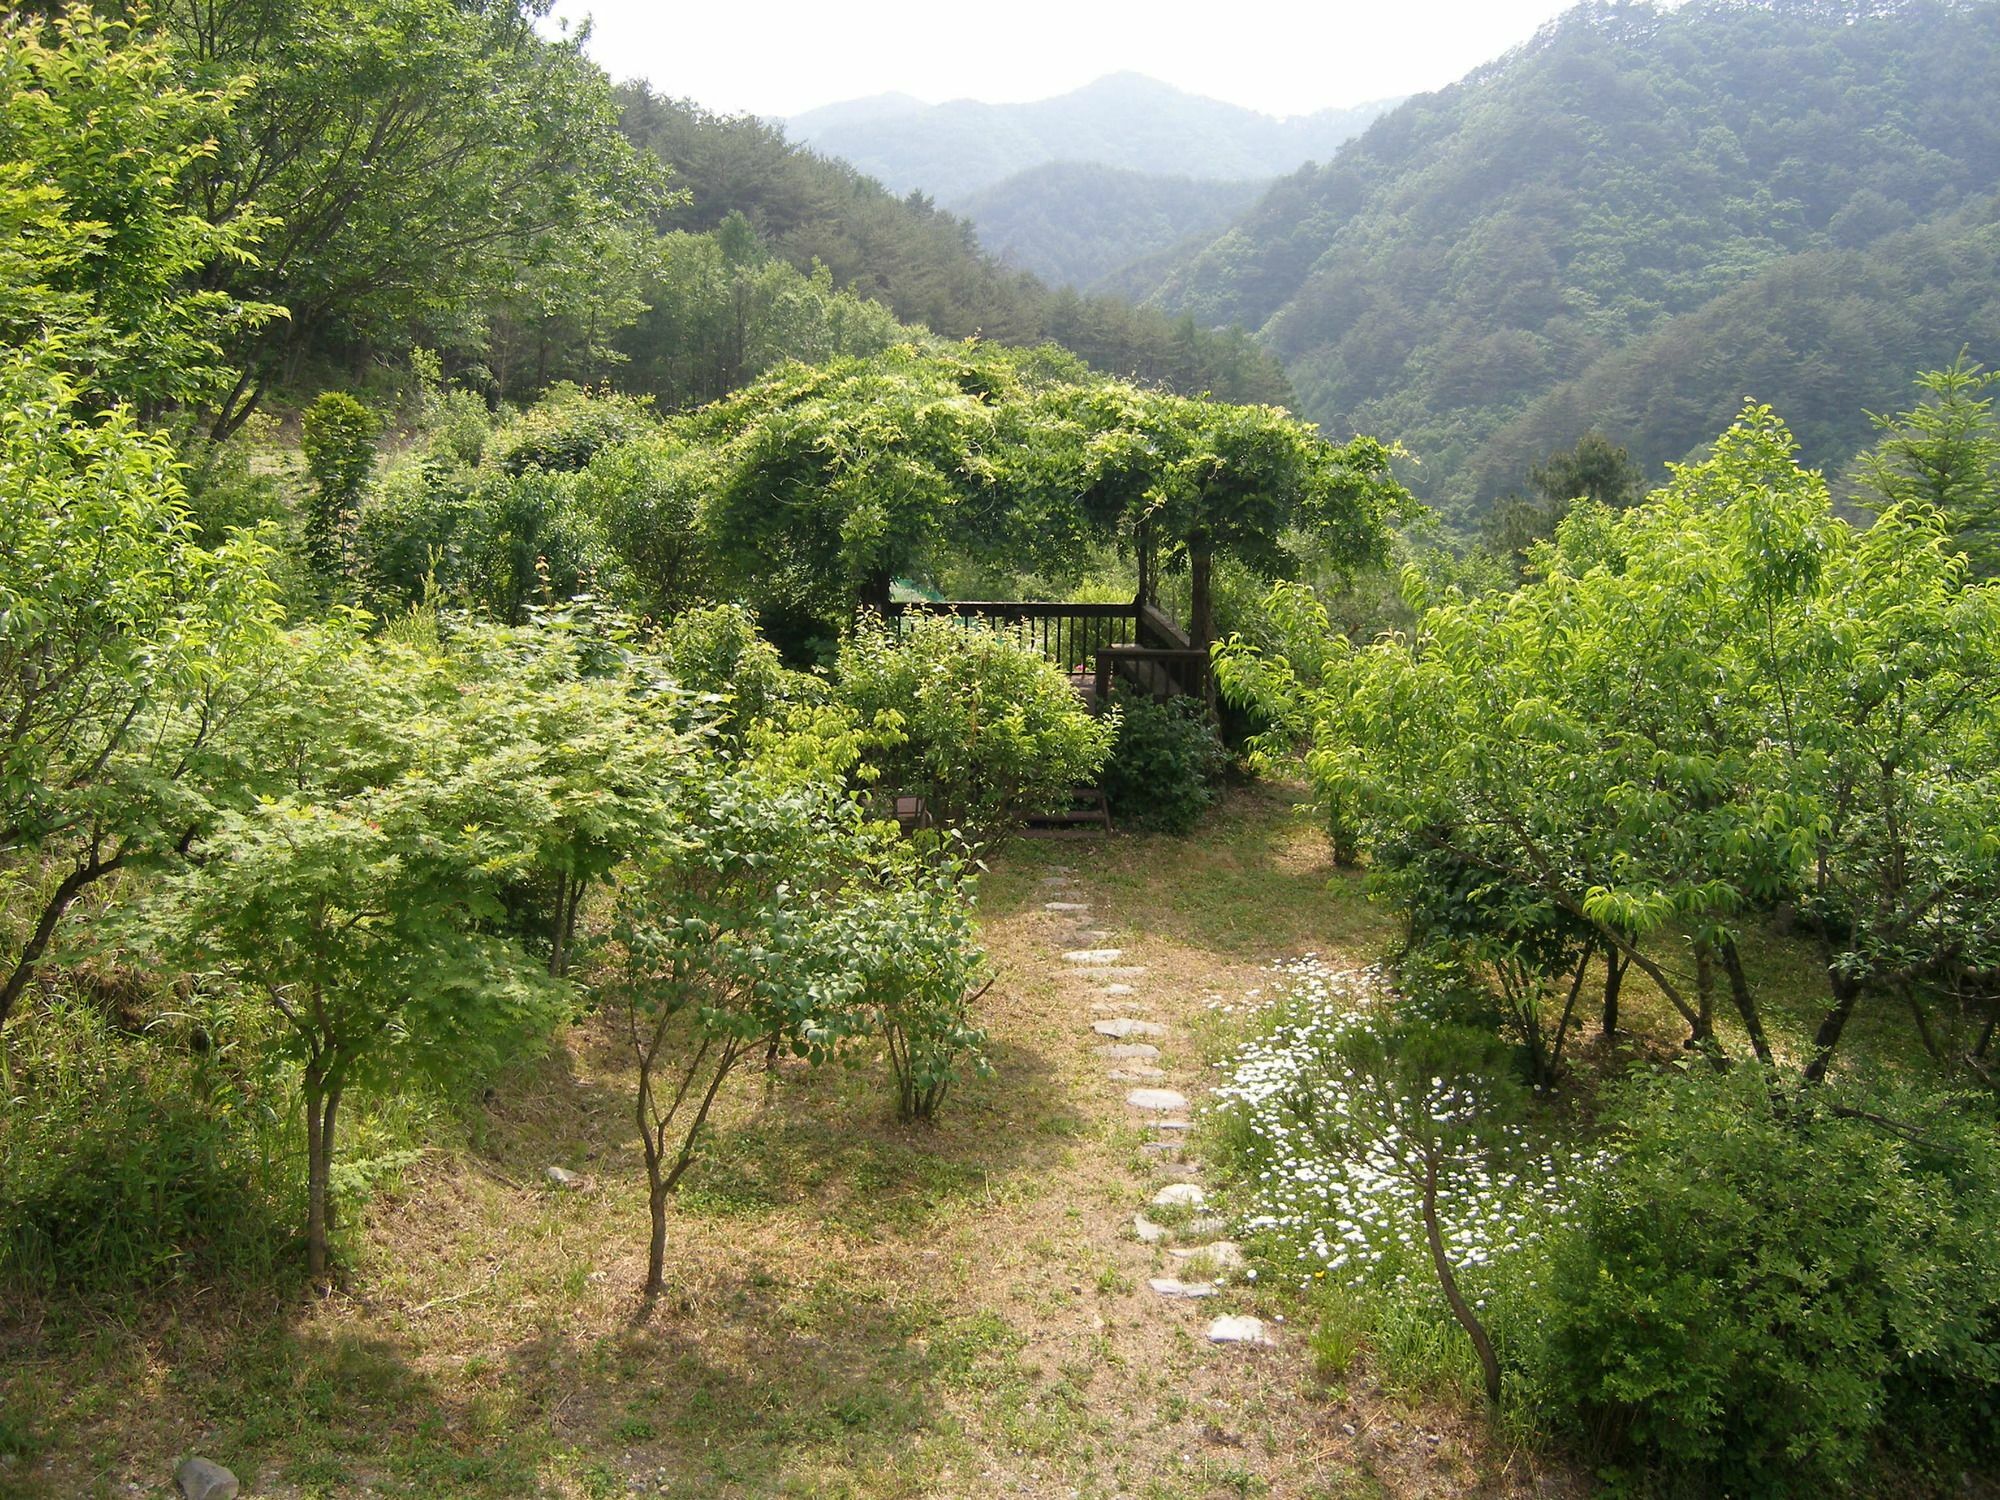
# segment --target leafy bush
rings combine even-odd
[[[600,449],[576,478],[579,502],[596,517],[622,561],[629,579],[631,608],[664,620],[704,599],[715,598],[712,560],[705,532],[703,485],[709,473],[707,455],[675,445],[664,437],[650,436]]]
[[[922,796],[933,820],[978,842],[995,842],[1027,818],[1067,807],[1075,787],[1097,777],[1112,746],[1116,719],[1092,717],[1058,668],[1022,640],[949,618],[907,618],[900,634],[876,624],[860,627],[843,646],[836,664],[836,695],[866,723],[885,713],[899,715],[905,740],[882,753],[881,778],[886,790]]]
[[[378,607],[419,603],[434,584],[446,596],[460,593],[464,580],[464,530],[477,472],[447,460],[424,458],[393,463],[370,490],[357,519],[354,541],[354,571],[365,596]]]
[[[278,1273],[289,1241],[288,1225],[302,1213],[300,1187],[288,1163],[300,1144],[286,1112],[283,1084],[241,1070],[219,1020],[140,1038],[118,1032],[94,1006],[60,998],[10,1034],[16,1096],[0,1104],[0,1287],[119,1296],[165,1283],[198,1284],[220,1277],[264,1280]]]
[[[1843,1114],[1814,1092],[1775,1103],[1765,1074],[1746,1066],[1720,1076],[1698,1067],[1631,1086],[1612,1162],[1583,1189],[1576,1231],[1559,1248],[1544,1309],[1546,1339],[1533,1351],[1542,1403],[1557,1422],[1616,1460],[1642,1464],[1709,1493],[1776,1495],[1836,1491],[1853,1479],[1879,1443],[1920,1445],[1963,1459],[1993,1448],[2000,1401],[2000,1157],[1989,1118],[1979,1121],[1950,1106],[1870,1101],[1866,1119]]]
[[[770,716],[788,694],[790,683],[798,676],[784,669],[774,648],[759,633],[754,619],[740,605],[720,605],[684,612],[661,633],[660,646],[672,674],[681,686],[717,700],[713,721],[724,738],[739,743],[751,724]]]
[[[1117,736],[1100,780],[1117,821],[1127,826],[1179,835],[1190,833],[1215,799],[1215,787],[1227,764],[1227,754],[1198,701],[1184,697],[1160,703],[1144,693],[1121,693]]]
[[[573,474],[532,469],[515,476],[484,470],[470,497],[463,522],[463,588],[470,601],[500,623],[519,624],[531,603],[557,604],[615,582],[618,559],[606,540],[599,519],[579,503]]]
[[[379,426],[375,414],[346,392],[328,391],[316,399],[303,415],[301,446],[315,491],[305,526],[306,549],[313,567],[325,578],[346,572],[348,537],[375,459],[374,442]]]
[[[551,388],[544,398],[493,436],[492,449],[502,469],[517,477],[536,467],[551,473],[571,473],[585,468],[599,452],[635,439],[656,428],[650,400],[592,391],[564,383]]]

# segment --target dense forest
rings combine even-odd
[[[1053,289],[982,250],[969,223],[942,211],[920,192],[901,199],[845,163],[820,156],[788,141],[782,129],[748,116],[726,117],[628,85],[620,94],[625,134],[671,168],[683,195],[660,210],[662,228],[716,232],[731,215],[739,216],[760,243],[804,275],[825,266],[834,287],[880,302],[904,322],[952,339],[977,335],[1010,343],[1058,342],[1102,371],[1160,382],[1190,395],[1208,390],[1227,399],[1285,403],[1291,392],[1277,363],[1238,329],[1211,330],[1189,317],[1171,318],[1125,301]],[[637,366],[647,363],[643,325],[625,343]]]
[[[1200,97],[1135,73],[1106,76],[1068,94],[1029,103],[994,105],[966,99],[932,106],[901,96],[852,101],[807,112],[785,122],[789,133],[814,149],[846,161],[898,193],[919,191],[958,211],[969,208],[972,195],[1027,169],[1058,161],[1092,163],[1148,174],[1234,180],[1266,178],[1327,157],[1396,101],[1375,101],[1283,120],[1220,101]]]
[[[1306,414],[1335,425],[1396,433],[1423,461],[1420,484],[1434,499],[1480,508],[1519,482],[1526,461],[1598,424],[1651,469],[1700,445],[1746,392],[1788,411],[1813,463],[1839,466],[1856,450],[1858,411],[1887,407],[1917,370],[1949,361],[1963,341],[1990,359],[1992,206],[2000,144],[1984,95],[2000,60],[2000,9],[1980,3],[1789,0],[1785,4],[1586,5],[1553,23],[1531,43],[1447,89],[1406,102],[1329,162],[1285,178],[1238,225],[1138,288],[1129,275],[1114,283],[1207,323],[1244,323],[1285,363]]]
[[[1184,240],[1213,238],[1256,201],[1266,184],[1131,172],[1094,163],[1056,162],[1022,171],[966,197],[959,210],[973,224],[982,245],[1008,264],[1019,266],[1054,284],[1089,290],[1108,275],[1146,257],[1179,248]]]

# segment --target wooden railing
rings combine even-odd
[[[1024,638],[1068,674],[1096,707],[1107,703],[1115,683],[1123,682],[1159,699],[1184,694],[1201,699],[1213,709],[1207,651],[1197,648],[1176,622],[1152,605],[1039,601],[901,601],[890,604],[888,618],[892,624],[915,614],[955,616],[969,627],[1001,625],[1016,627]]]

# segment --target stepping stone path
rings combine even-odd
[[[1120,1040],[1133,1036],[1162,1037],[1168,1035],[1168,1028],[1161,1024],[1127,1017],[1093,1022],[1092,1030],[1099,1035]]]
[[[1109,1041],[1092,1049],[1108,1064],[1107,1082],[1140,1085],[1125,1092],[1127,1105],[1146,1114],[1155,1138],[1142,1143],[1158,1177],[1172,1178],[1151,1196],[1150,1206],[1194,1215],[1171,1227],[1137,1212],[1132,1221],[1134,1235],[1141,1243],[1165,1250],[1174,1262],[1194,1262],[1209,1274],[1229,1277],[1247,1268],[1239,1245],[1216,1237],[1228,1228],[1218,1215],[1200,1212],[1208,1201],[1194,1165],[1181,1159],[1184,1136],[1191,1126],[1188,1098],[1176,1089],[1154,1085],[1171,1075],[1156,1063],[1171,1027],[1129,1014],[1151,1008],[1135,1001],[1146,967],[1125,963],[1124,949],[1099,945],[1115,938],[1115,930],[1094,925],[1092,909],[1067,868],[1053,867],[1041,882],[1048,893],[1041,910],[1050,917],[1068,920],[1070,944],[1058,944],[1064,970],[1095,982],[1095,992],[1104,1002],[1125,1001],[1123,1007],[1094,1002],[1091,1033]],[[1274,1341],[1261,1319],[1227,1314],[1210,1322],[1205,1335],[1212,1345],[1268,1345]],[[1148,1289],[1165,1302],[1197,1302],[1217,1297],[1224,1289],[1217,1280],[1190,1280],[1162,1273],[1148,1278]]]

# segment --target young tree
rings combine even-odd
[[[644,1293],[649,1302],[663,1290],[668,1206],[699,1151],[714,1105],[727,1079],[746,1055],[781,1047],[817,1065],[863,1025],[857,955],[842,942],[854,929],[832,921],[842,887],[859,875],[874,852],[858,806],[841,791],[823,784],[775,788],[751,766],[709,763],[682,780],[674,830],[636,858],[620,880],[613,926],[612,995],[636,1070],[634,1117],[646,1164],[651,1231]]]
[[[94,420],[77,413],[75,386],[26,356],[0,354],[0,878],[7,890],[0,951],[0,1025],[5,1023],[78,896],[113,872],[142,863],[172,862],[204,831],[218,802],[234,795],[247,775],[230,729],[267,669],[278,618],[264,540],[242,535],[213,551],[197,546],[167,444],[138,430],[121,411]]]
[[[309,560],[324,582],[337,579],[348,573],[348,539],[375,461],[374,442],[380,423],[357,399],[343,392],[326,392],[316,399],[302,417],[301,448],[315,490],[304,531]]]
[[[296,637],[292,676],[258,716],[253,729],[272,776],[271,790],[254,804],[224,813],[195,849],[197,866],[170,884],[159,908],[158,924],[176,952],[195,968],[224,973],[273,1008],[300,1069],[307,1131],[309,1274],[328,1275],[330,1190],[340,1108],[351,1086],[402,1070],[454,1081],[474,1078],[543,1033],[563,1011],[565,992],[511,939],[496,932],[503,881],[529,867],[535,855],[531,812],[548,793],[524,747],[466,708],[460,675],[444,657],[403,643],[365,641],[359,617],[343,615]]]
[[[1988,371],[1962,354],[1950,367],[1918,376],[1920,400],[1912,410],[1893,416],[1870,416],[1881,437],[1860,463],[1860,476],[1873,509],[1920,503],[1936,509],[1954,545],[1967,553],[1974,576],[1989,579],[2000,573],[2000,417],[1996,417],[1990,392],[2000,387],[2000,372]]]

